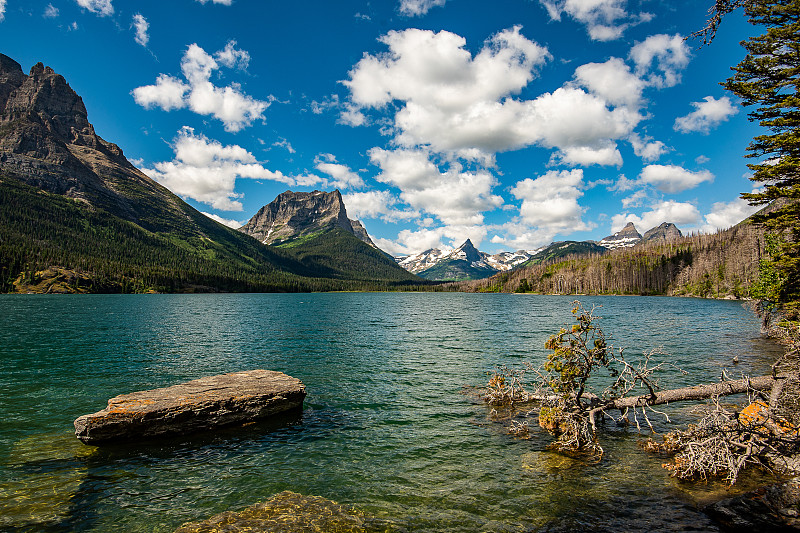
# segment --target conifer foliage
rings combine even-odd
[[[758,28],[764,28],[764,33],[741,42],[747,53],[746,57],[732,69],[735,73],[722,85],[742,99],[743,106],[753,108],[748,115],[751,121],[757,122],[766,129],[766,133],[755,136],[747,149],[747,157],[758,161],[748,165],[753,172],[752,180],[764,185],[761,191],[741,195],[753,205],[773,204],[775,208],[753,217],[754,222],[762,224],[779,237],[779,245],[772,257],[772,265],[778,274],[779,285],[777,291],[779,301],[798,311],[800,296],[800,97],[797,92],[800,78],[800,0],[717,0],[707,27],[701,34],[706,42],[711,41],[722,16],[738,7],[743,7],[750,22]]]

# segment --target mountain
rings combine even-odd
[[[336,269],[332,256],[312,243],[314,258],[302,250],[288,251],[263,245],[253,238],[209,219],[134,167],[119,147],[95,134],[83,102],[62,76],[38,62],[27,76],[16,61],[0,53],[0,292],[295,291],[377,288],[415,279],[379,252],[350,235],[351,239],[370,251],[355,249],[345,240],[336,252],[343,266]],[[382,269],[371,254],[392,265]]]
[[[477,250],[469,239],[462,246],[448,253],[437,248],[427,250],[418,254],[396,259],[400,266],[429,280],[446,281],[470,279],[481,279],[502,271],[510,270],[530,259],[538,250],[529,251],[521,250],[514,252],[502,252],[492,255]]]
[[[603,238],[598,244],[608,249],[631,247],[642,241],[642,236],[636,229],[632,222],[628,222],[624,228],[610,236]]]
[[[673,224],[664,222],[660,225],[647,231],[642,238],[643,242],[655,241],[662,242],[670,242],[679,239],[683,236],[680,230]]]
[[[475,248],[470,239],[467,239],[460,247],[441,258],[435,265],[419,272],[419,276],[428,280],[445,281],[455,281],[486,278],[498,272],[498,270],[489,264],[486,259],[489,255],[479,251]]]
[[[340,228],[371,246],[375,247],[360,221],[348,219],[345,205],[339,191],[323,192],[316,190],[310,193],[287,191],[279,195],[275,200],[261,208],[239,231],[251,236],[268,245],[277,245],[318,234],[336,228]]]
[[[239,231],[257,239],[269,247],[278,249],[298,260],[307,267],[328,277],[338,279],[354,279],[368,281],[377,279],[395,282],[417,282],[422,281],[396,264],[392,257],[377,248],[360,222],[348,218],[345,205],[339,190],[331,192],[285,192],[259,210]]]

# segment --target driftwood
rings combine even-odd
[[[732,381],[723,381],[716,383],[659,391],[645,395],[617,398],[593,407],[588,413],[591,425],[594,429],[596,415],[605,411],[614,409],[623,410],[633,408],[667,404],[683,401],[693,401],[717,398],[723,396],[746,393],[753,391],[765,391],[772,390],[775,385],[783,382],[787,378],[783,376],[777,376],[767,375]]]

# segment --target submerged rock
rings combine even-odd
[[[318,496],[306,496],[285,490],[265,502],[256,504],[239,512],[227,511],[203,521],[186,523],[176,530],[175,533],[268,532],[272,533],[291,532],[367,532],[390,531],[389,525],[370,517],[355,509]]]
[[[788,482],[761,488],[736,497],[723,500],[706,507],[705,512],[723,526],[723,530],[733,533],[750,533],[760,531],[768,531],[776,533],[785,532],[800,532],[800,478],[796,478]]]
[[[241,424],[300,408],[306,395],[304,383],[281,372],[262,370],[247,371],[207,377],[169,387],[120,395],[109,400],[106,409],[93,414],[81,416],[74,423],[76,435],[83,443],[96,444],[192,433],[230,425]]]

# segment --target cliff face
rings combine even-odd
[[[0,172],[46,191],[80,200],[151,229],[148,217],[158,205],[168,205],[170,210],[182,211],[180,200],[134,167],[125,157],[118,146],[99,137],[89,121],[86,108],[80,96],[75,93],[63,77],[41,63],[34,65],[27,76],[16,61],[0,53]]]
[[[287,191],[281,194],[269,204],[263,207],[243,226],[238,230],[253,237],[265,244],[279,244],[287,240],[311,235],[322,231],[338,228],[345,230],[371,246],[375,247],[361,223],[349,219],[340,192],[336,190],[330,193],[318,191],[308,193]]]

